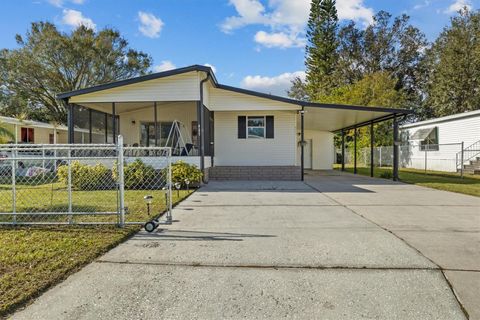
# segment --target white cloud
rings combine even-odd
[[[254,37],[254,41],[268,48],[276,47],[283,48],[297,47],[301,47],[305,46],[305,39],[301,38],[296,34],[287,34],[283,32],[276,32],[268,33],[264,31],[258,31]]]
[[[54,6],[58,7],[62,7],[63,5],[63,0],[48,0],[49,3]]]
[[[230,0],[230,4],[235,8],[237,15],[226,18],[221,25],[222,32],[230,33],[239,28],[249,25],[262,25],[271,29],[268,31],[263,31],[257,32],[254,39],[259,43],[267,47],[279,47],[284,48],[301,46],[304,42],[304,30],[309,16],[310,4],[310,0],[269,0],[267,9],[259,0]],[[360,22],[366,25],[371,22],[374,13],[372,9],[365,6],[362,0],[338,0],[337,5],[338,15],[340,20],[349,19]]]
[[[215,74],[217,71],[216,67],[214,65],[207,63],[205,63],[204,66],[210,67]]]
[[[469,10],[473,9],[472,8],[471,1],[469,0],[456,0],[443,12],[446,14],[450,14],[455,13],[461,10],[466,7]]]
[[[426,0],[414,6],[413,9],[416,10],[422,9],[429,6],[431,4],[430,0]]]
[[[290,73],[284,73],[277,76],[272,77],[256,75],[254,76],[247,76],[242,80],[241,84],[244,88],[258,91],[276,95],[285,96],[287,95],[287,90],[292,86],[291,81],[297,77],[298,77],[304,80],[306,75],[304,71],[298,71]]]
[[[174,69],[177,67],[169,60],[162,60],[160,64],[153,67],[153,71],[156,72],[160,72]]]
[[[70,9],[64,9],[63,12],[62,23],[73,27],[77,27],[81,25],[82,25],[89,28],[94,30],[96,29],[96,25],[93,21],[93,20],[84,16],[83,16],[82,12],[76,10]]]
[[[63,7],[64,3],[67,0],[47,0],[47,2],[54,6],[61,8]],[[68,0],[71,2],[77,5],[81,5],[84,4],[85,0]]]
[[[162,29],[164,24],[162,20],[154,15],[150,13],[139,11],[138,13],[138,17],[140,21],[139,31],[145,36],[151,38],[158,38]]]

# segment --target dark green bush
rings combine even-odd
[[[388,170],[390,171],[385,171],[380,174],[380,178],[388,179],[392,179],[393,178],[393,174],[392,171]]]

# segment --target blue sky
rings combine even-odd
[[[310,0],[82,0],[2,0],[0,8],[0,48],[16,48],[15,33],[24,34],[32,21],[47,20],[55,23],[61,31],[68,32],[78,24],[90,25],[98,30],[107,27],[113,27],[119,30],[133,48],[144,51],[153,57],[155,71],[195,64],[207,64],[212,65],[221,83],[282,95],[294,76],[304,76],[304,34]],[[480,0],[337,0],[337,7],[341,21],[354,20],[363,25],[368,24],[376,11],[385,10],[395,15],[405,13],[411,16],[411,22],[425,32],[429,40],[434,40],[456,10],[464,5],[477,10],[480,6]]]

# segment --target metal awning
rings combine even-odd
[[[422,141],[426,139],[435,129],[435,127],[431,127],[433,128],[419,129],[416,131],[414,133],[409,139],[410,140],[420,140]]]

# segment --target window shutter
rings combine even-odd
[[[269,139],[273,139],[274,137],[274,116],[266,116],[266,138]]]
[[[238,116],[238,139],[246,139],[246,116]]]

